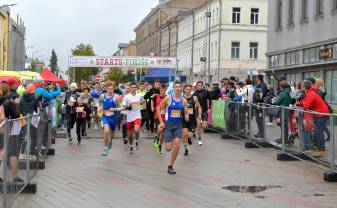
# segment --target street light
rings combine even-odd
[[[208,83],[211,84],[211,80],[210,67],[211,67],[210,60],[211,56],[210,58],[211,50],[210,52],[211,46],[210,48],[211,35],[210,37],[211,33],[211,14],[212,16],[211,12],[207,11],[205,14],[208,19]]]

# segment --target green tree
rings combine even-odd
[[[38,69],[35,68],[37,68],[37,64],[36,60],[32,59],[31,62],[30,66],[29,66],[28,70],[34,72]]]
[[[50,68],[52,73],[56,74],[57,77],[58,75],[58,63],[57,65],[58,60],[57,55],[54,49],[53,48],[50,60]]]
[[[70,80],[74,81],[77,83],[78,83],[82,80],[89,80],[92,74],[93,75],[97,75],[99,69],[95,68],[79,67],[81,68],[70,68]],[[93,47],[89,44],[83,44],[83,43],[78,45],[73,49],[71,51],[73,56],[95,56],[95,53]]]
[[[114,81],[118,81],[119,83],[123,75],[122,69],[120,68],[111,68],[109,73],[107,75],[107,80]]]

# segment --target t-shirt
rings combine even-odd
[[[141,105],[142,105],[144,100],[144,96],[137,94],[135,95],[129,94],[127,95],[126,95],[123,101],[123,105],[129,107],[127,106],[131,106],[132,108],[132,110],[127,110],[127,122],[132,122],[138,119],[140,119],[142,118],[140,108],[141,110]]]

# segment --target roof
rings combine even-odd
[[[162,4],[158,4],[155,8],[153,8],[150,12],[138,25],[134,30],[134,32],[138,32],[137,31],[145,22],[147,22],[148,19],[158,11],[161,9],[163,9],[167,8],[166,5]]]

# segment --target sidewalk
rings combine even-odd
[[[176,164],[177,175],[168,175],[166,171],[169,154],[165,153],[161,156],[155,153],[151,139],[142,139],[140,151],[131,156],[128,153],[128,146],[123,145],[120,139],[115,140],[109,155],[105,158],[101,157],[102,144],[101,133],[89,132],[90,139],[85,139],[82,145],[68,145],[66,139],[56,139],[56,155],[48,158],[45,170],[39,172],[37,179],[38,185],[38,192],[34,195],[21,195],[15,207],[34,207],[80,208],[93,207],[97,208],[116,207],[221,207],[229,208],[236,207],[268,208],[295,207],[325,208],[336,207],[337,198],[336,183],[325,183],[322,179],[323,170],[315,168],[302,162],[277,162],[275,153],[267,150],[247,150],[241,141],[221,140],[219,134],[206,134],[204,138],[204,146],[200,147],[194,142],[190,149],[190,155],[186,158],[181,151]],[[281,187],[254,194],[248,193],[235,193],[221,188],[225,186],[257,186],[276,185]]]

